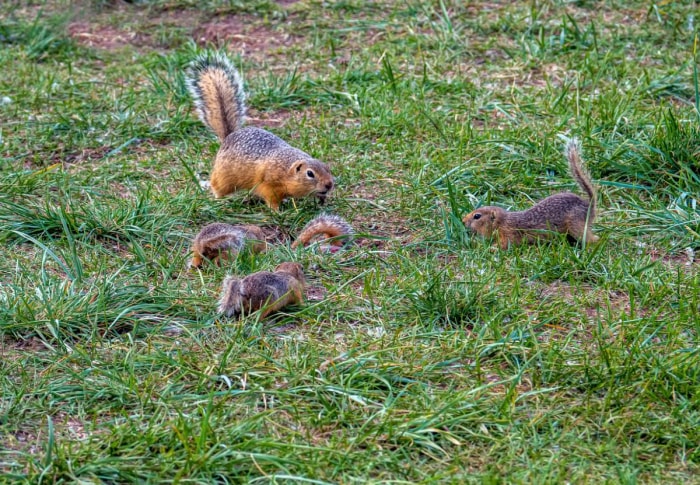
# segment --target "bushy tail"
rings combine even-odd
[[[584,167],[581,155],[581,142],[576,138],[572,138],[567,144],[565,150],[565,154],[568,160],[571,174],[581,188],[587,195],[589,199],[589,218],[592,220],[596,213],[596,202],[597,196],[595,187],[592,182],[590,176]]]
[[[348,241],[352,240],[354,233],[352,226],[340,216],[329,214],[321,214],[307,224],[290,247],[295,248],[300,245],[305,246],[309,244],[315,237],[322,237],[325,239],[336,238],[331,244],[337,246],[341,246]]]
[[[225,55],[216,53],[207,53],[199,56],[190,64],[186,74],[188,88],[193,98],[199,117],[217,136],[222,141],[231,133],[242,127],[246,110],[245,103],[245,95],[242,82],[237,70]]]
[[[218,311],[229,317],[240,314],[241,312],[242,299],[241,292],[241,280],[237,278],[229,276],[223,282],[221,296],[219,302]]]

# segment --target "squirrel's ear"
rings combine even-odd
[[[496,214],[492,212],[490,218],[492,221],[495,220],[496,216]]]
[[[293,167],[294,171],[298,173],[301,169],[303,166],[303,162],[297,162]]]

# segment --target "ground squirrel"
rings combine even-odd
[[[212,223],[207,225],[195,236],[192,246],[193,257],[189,267],[200,268],[206,258],[218,264],[218,261],[227,259],[231,253],[239,253],[247,243],[252,243],[249,248],[256,253],[264,252],[267,248],[264,231],[259,227],[254,225],[233,225],[226,223]],[[346,243],[352,240],[354,233],[352,226],[342,218],[336,215],[326,214],[321,214],[308,223],[302,230],[291,246],[296,249],[299,245],[306,246],[315,239],[323,238],[320,242],[331,238],[327,249],[325,245],[320,246],[330,252],[336,252]]]
[[[265,235],[260,227],[253,225],[233,225],[225,223],[213,223],[207,225],[198,233],[193,242],[192,249],[193,257],[191,263],[191,268],[200,268],[205,258],[217,263],[219,259],[227,259],[232,252],[237,253],[242,250],[247,241],[253,243],[249,246],[253,252],[263,252],[266,248]]]
[[[596,190],[583,166],[581,158],[581,146],[579,140],[573,139],[567,143],[565,150],[571,174],[581,188],[590,199],[586,200],[573,193],[560,193],[547,197],[526,211],[516,212],[509,212],[499,207],[489,206],[479,208],[464,216],[462,220],[467,228],[485,237],[498,236],[500,248],[506,249],[509,244],[531,243],[538,239],[550,236],[554,233],[565,233],[568,238],[593,244],[599,239],[591,231],[596,212]]]
[[[291,247],[296,249],[299,245],[306,246],[319,236],[324,239],[332,239],[327,247],[321,246],[322,249],[326,249],[331,252],[336,252],[346,243],[351,241],[354,235],[354,231],[351,225],[340,216],[328,214],[321,214],[309,222],[302,230],[296,240],[292,243]]]
[[[305,280],[302,267],[299,263],[286,262],[277,266],[273,272],[263,271],[251,274],[242,279],[228,277],[224,280],[218,311],[229,317],[241,314],[248,314],[262,308],[261,319],[290,304],[299,304],[303,303]]]
[[[323,202],[333,187],[334,180],[327,165],[304,152],[291,146],[272,133],[255,127],[242,127],[246,110],[244,90],[240,76],[228,58],[220,54],[204,54],[193,60],[187,72],[187,84],[200,118],[219,138],[221,145],[215,159],[210,180],[213,193],[218,198],[242,189],[251,189],[254,194],[264,199],[270,208],[278,211],[281,201],[287,197],[304,197],[313,193]]]

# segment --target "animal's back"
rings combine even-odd
[[[246,298],[247,296],[250,312],[260,308],[267,303],[271,303],[277,301],[289,291],[290,281],[294,279],[289,275],[282,273],[276,273],[264,271],[253,274],[243,280],[243,286],[241,292]]]
[[[512,226],[524,230],[530,229],[537,230],[552,230],[562,232],[567,230],[569,222],[572,218],[581,218],[585,220],[586,214],[588,210],[589,203],[576,194],[567,192],[552,195],[546,198],[536,204],[528,210],[508,213],[508,219],[513,223]]]
[[[287,143],[272,133],[262,129],[254,127],[245,127],[229,134],[224,141],[220,150],[243,155],[251,161],[264,159],[269,160],[274,152],[281,150],[295,150],[302,154],[304,160],[309,156],[299,149],[294,149]]]

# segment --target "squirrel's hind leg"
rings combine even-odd
[[[599,239],[592,231],[591,225],[590,221],[573,220],[575,221],[569,221],[567,231],[568,235],[577,241],[582,242],[584,241],[588,244],[596,243]]]

